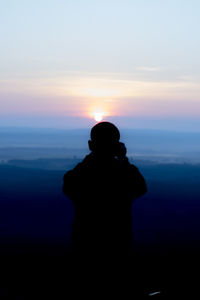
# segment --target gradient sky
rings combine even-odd
[[[200,130],[200,36],[199,32],[200,24],[200,0],[194,0],[49,0],[0,0],[0,17],[1,21],[0,32],[1,39],[0,56],[0,126],[62,127],[60,128],[86,127],[94,122],[92,118],[95,112],[103,113],[106,120],[110,120],[123,127],[127,127]]]

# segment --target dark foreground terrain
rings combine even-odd
[[[62,178],[65,170],[52,170],[42,169],[42,161],[40,169],[38,162],[31,167],[25,164],[21,168],[16,162],[0,165],[0,256],[1,260],[0,279],[0,295],[2,299],[48,299],[52,296],[56,299],[68,299],[79,295],[93,299],[105,297],[113,298],[120,295],[124,299],[138,298],[156,292],[161,292],[151,297],[168,297],[166,298],[188,296],[188,299],[199,295],[199,282],[200,226],[200,166],[183,164],[156,164],[140,162],[136,163],[146,178],[148,187],[148,194],[133,203],[133,213],[134,247],[132,257],[122,261],[119,257],[114,257],[110,260],[102,261],[100,257],[89,259],[85,258],[79,262],[71,256],[71,229],[73,218],[73,207],[71,201],[62,195]],[[71,168],[74,162],[68,162]],[[52,159],[48,162],[52,166]]]

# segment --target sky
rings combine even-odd
[[[0,126],[15,126],[69,128],[78,128],[87,127],[96,122],[93,117],[111,121],[122,127],[129,128],[145,128],[200,131],[200,36],[199,32],[200,24],[200,0],[65,0],[0,0],[0,17],[1,21],[0,32],[1,41],[0,54]]]

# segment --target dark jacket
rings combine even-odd
[[[96,157],[91,153],[80,163],[72,170],[68,171],[64,176],[63,192],[73,201],[75,212],[73,230],[73,244],[74,250],[79,251],[93,252],[98,251],[104,252],[109,251],[125,251],[130,248],[132,237],[131,211],[132,201],[146,193],[147,190],[144,178],[136,167],[132,163],[131,165],[126,157],[122,162],[114,157],[109,159]]]

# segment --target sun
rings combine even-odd
[[[101,122],[103,119],[103,113],[101,113],[97,112],[99,113],[94,113],[94,118],[96,122]]]

